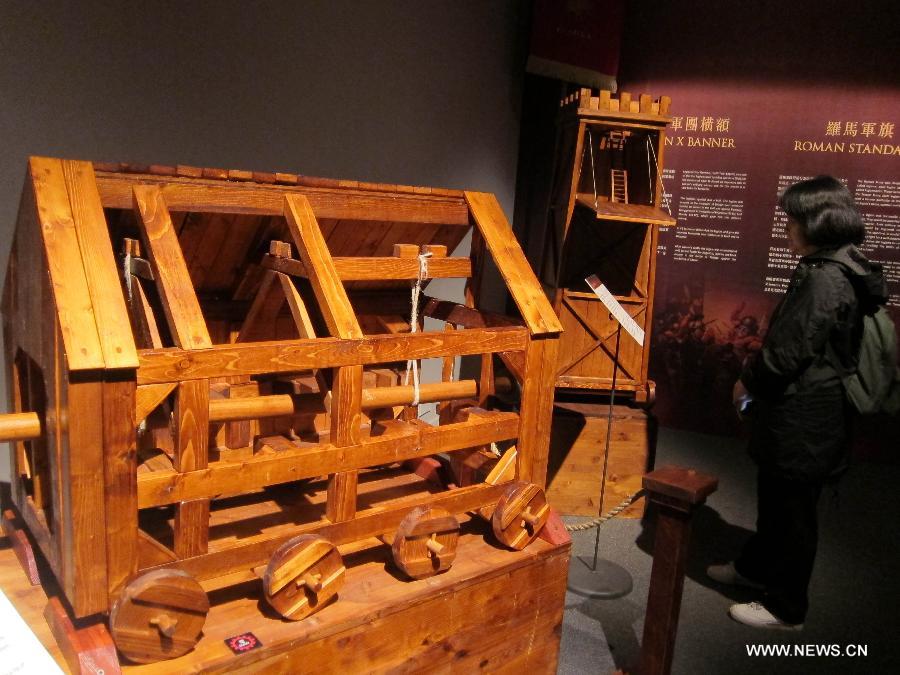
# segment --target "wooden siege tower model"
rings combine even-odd
[[[533,264],[563,326],[556,383],[558,389],[610,392],[613,380],[613,358],[616,353],[617,324],[584,280],[595,273],[647,334],[643,347],[623,333],[619,347],[615,387],[641,403],[652,402],[654,386],[648,378],[649,342],[652,315],[659,227],[674,225],[676,220],[662,208],[664,201],[662,175],[669,97],[654,100],[647,94],[634,100],[624,91],[616,98],[605,90],[594,96],[588,88],[561,101],[549,208],[532,225],[543,237],[541,246],[531,250]]]
[[[26,528],[57,579],[72,619],[105,616],[118,649],[130,660],[145,663],[178,656],[194,648],[210,606],[206,591],[261,578],[264,597],[281,616],[297,621],[320,609],[339,593],[344,567],[337,547],[380,536],[392,544],[394,561],[406,577],[419,578],[445,570],[453,561],[459,516],[471,512],[491,519],[498,541],[519,550],[534,538],[549,515],[543,493],[560,321],[539,286],[495,198],[491,194],[316,179],[301,176],[179,167],[108,165],[35,157],[30,160],[3,295],[3,322],[12,413],[0,416],[0,440],[11,440],[12,516]],[[494,443],[507,452],[483,483],[456,479],[439,485],[421,477],[427,457],[450,455],[459,463]],[[479,310],[481,268],[491,256],[521,313],[521,321]],[[468,281],[465,305],[425,296],[418,313],[410,310],[410,284],[460,276]],[[500,356],[521,387],[521,404],[513,411],[495,406],[494,355]],[[443,359],[444,380],[419,384],[402,379],[408,360]],[[453,382],[451,361],[460,355],[482,360],[478,378]],[[440,424],[419,420],[415,403],[439,402]],[[471,228],[474,237],[470,257],[448,257]],[[444,321],[445,330],[423,331],[414,314]]]

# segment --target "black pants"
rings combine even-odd
[[[765,585],[766,593],[762,603],[773,615],[785,622],[794,624],[804,622],[808,608],[808,589],[817,548],[817,505],[823,483],[792,480],[760,469],[758,477],[758,508],[757,531],[749,540],[735,566],[742,576]]]

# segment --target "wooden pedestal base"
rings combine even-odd
[[[492,543],[489,524],[477,519],[463,523],[454,564],[446,573],[416,581],[404,581],[391,564],[389,547],[382,545],[344,553],[347,580],[335,602],[302,622],[283,621],[263,602],[260,580],[208,591],[212,606],[200,641],[192,652],[177,659],[145,665],[122,664],[123,673],[224,672],[302,672],[335,673],[406,671],[555,673],[558,655],[569,555],[569,542],[553,544],[539,538],[522,551],[505,550]],[[42,586],[30,586],[6,540],[0,540],[0,586],[60,664],[64,658],[41,614],[48,602]],[[255,647],[235,654],[226,642],[244,636],[234,644]]]

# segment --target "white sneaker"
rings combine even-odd
[[[751,602],[742,604],[735,604],[730,607],[729,614],[734,620],[749,626],[761,628],[787,630],[799,631],[803,628],[803,624],[790,624],[783,621],[774,616],[760,602]]]
[[[761,590],[765,588],[765,585],[751,580],[739,574],[732,562],[720,565],[715,565],[708,567],[706,572],[707,576],[717,582],[728,585],[741,586],[753,589]]]

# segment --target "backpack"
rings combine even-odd
[[[897,333],[893,321],[883,306],[879,306],[873,314],[863,314],[863,330],[858,356],[858,369],[854,372],[843,372],[841,377],[846,397],[855,410],[864,416],[884,412],[895,416],[900,410],[900,369],[898,365]]]

